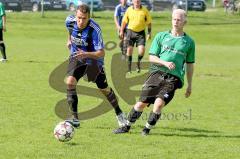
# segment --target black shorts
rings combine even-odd
[[[151,73],[148,77],[143,86],[141,95],[139,100],[144,103],[154,104],[156,98],[160,98],[165,101],[165,105],[167,105],[172,99],[174,95],[176,89],[181,88],[182,84],[179,78],[170,74],[165,73],[160,71],[156,71],[156,72]]]
[[[3,29],[0,29],[0,41],[3,41]]]
[[[129,29],[127,29],[127,36],[126,40],[127,42],[127,46],[133,46],[133,48],[136,42],[136,46],[143,45],[145,46],[146,38],[145,32],[144,30],[139,32],[135,32]]]
[[[108,87],[108,85],[106,77],[104,70],[104,67],[100,68],[96,65],[88,65],[79,61],[75,58],[70,58],[67,70],[67,75],[75,77],[77,81],[85,75],[87,75],[88,81],[92,81],[92,82],[96,83],[97,87],[100,89],[104,89]]]

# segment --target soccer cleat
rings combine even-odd
[[[130,71],[128,71],[127,74],[130,75],[133,73]]]
[[[4,62],[2,63],[7,62],[7,59],[2,58],[1,60],[0,58],[0,62]]]
[[[142,71],[140,70],[142,69],[138,68],[136,69],[137,73],[140,73]]]
[[[112,133],[117,134],[125,133],[129,132],[130,128],[130,126],[125,126],[121,127],[112,131],[114,132]]]
[[[70,123],[73,127],[78,128],[80,127],[80,121],[77,119],[68,119],[64,121]]]
[[[127,119],[124,113],[122,113],[116,116],[119,126],[119,127],[123,127],[123,126],[127,125]]]
[[[121,57],[122,60],[126,60],[126,55],[122,54]]]
[[[142,131],[142,136],[146,136],[149,135],[151,129],[149,129],[145,127],[144,128]]]

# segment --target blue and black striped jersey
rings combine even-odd
[[[71,15],[66,18],[66,26],[71,36],[71,43],[72,41],[71,50],[71,55],[73,55],[80,49],[87,52],[92,52],[104,49],[104,45],[101,31],[100,27],[94,20],[90,19],[88,24],[87,27],[81,30],[78,28],[75,16],[73,15]],[[98,65],[102,66],[103,65],[104,65],[104,57],[97,59]],[[91,59],[88,59],[86,60],[87,64],[91,64]]]

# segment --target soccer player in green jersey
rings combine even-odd
[[[2,3],[0,1],[0,50],[2,54],[2,59],[0,59],[1,62],[6,62],[7,60],[6,56],[5,47],[3,39],[3,31],[6,31],[6,18],[5,9]]]
[[[174,95],[176,89],[183,87],[185,70],[186,68],[187,81],[188,85],[186,90],[185,97],[189,97],[191,95],[193,70],[195,59],[195,43],[183,30],[186,23],[186,12],[181,9],[175,9],[172,14],[172,28],[170,31],[162,32],[158,33],[155,37],[152,43],[149,53],[149,60],[151,63],[150,70],[150,74],[144,84],[140,98],[139,102],[137,102],[130,112],[128,116],[128,120],[126,125],[117,129],[112,132],[116,134],[129,132],[131,126],[141,115],[145,107],[153,103],[153,110],[150,114],[147,122],[142,132],[142,135],[148,135],[151,129],[156,123],[160,117],[162,108],[169,103],[172,99]]]

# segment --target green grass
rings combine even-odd
[[[177,91],[173,100],[164,110],[165,115],[169,115],[178,113],[188,115],[185,121],[183,117],[178,119],[167,116],[172,119],[160,121],[148,137],[141,137],[140,132],[146,121],[146,114],[133,126],[131,133],[122,135],[115,135],[110,132],[117,126],[113,110],[94,119],[82,121],[81,129],[77,130],[73,140],[67,143],[60,143],[53,136],[53,130],[56,124],[62,120],[56,116],[54,109],[57,102],[64,99],[66,95],[51,88],[48,82],[50,73],[68,57],[68,51],[65,45],[67,36],[64,21],[69,12],[46,12],[45,18],[41,18],[40,13],[7,13],[7,31],[4,36],[9,62],[0,64],[0,158],[7,159],[49,159],[103,158],[120,158],[190,158],[218,158],[235,159],[240,158],[240,122],[239,118],[240,102],[239,94],[240,82],[239,46],[240,19],[239,15],[225,15],[222,9],[204,12],[189,12],[186,32],[193,37],[196,43],[196,64],[193,85],[193,95],[188,99],[184,99],[185,88]],[[112,17],[113,12],[97,12],[95,20],[101,25],[105,42],[110,41],[118,41]],[[153,13],[153,34],[170,28],[170,12]],[[86,110],[99,103],[99,99],[80,95],[80,111]],[[111,51],[107,51],[105,61],[108,80],[112,86],[111,71],[111,64],[112,56],[119,52],[118,48]],[[119,95],[120,105],[127,113],[131,108]],[[147,114],[152,107],[145,110]],[[151,42],[147,42],[148,49]],[[146,54],[144,61],[148,59]],[[191,121],[189,114],[191,109]],[[117,93],[116,87],[113,86]]]

